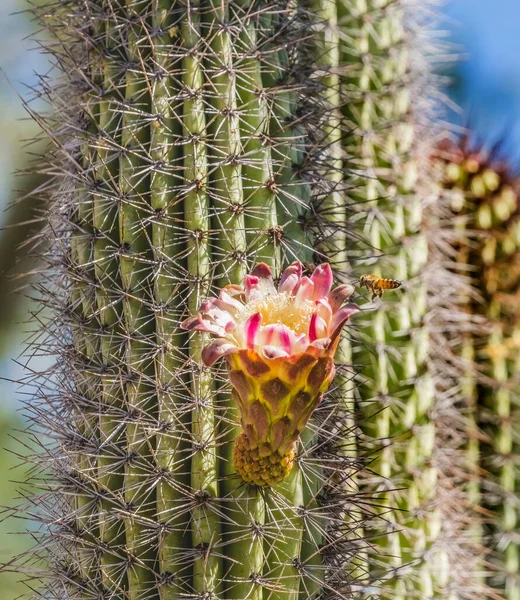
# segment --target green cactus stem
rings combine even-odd
[[[110,6],[103,27],[103,45],[104,51],[102,93],[99,102],[99,136],[94,145],[97,151],[93,187],[93,216],[94,238],[93,261],[95,267],[97,311],[100,328],[100,346],[103,369],[101,377],[101,396],[99,400],[100,422],[100,453],[98,457],[98,478],[101,495],[100,524],[100,541],[102,545],[101,566],[104,585],[126,589],[126,572],[121,566],[122,556],[120,549],[126,542],[124,523],[118,512],[124,510],[125,502],[123,497],[124,463],[123,459],[125,434],[123,399],[119,379],[118,367],[124,350],[120,344],[122,307],[117,292],[121,285],[116,251],[119,246],[119,231],[117,227],[117,206],[111,199],[116,192],[119,172],[118,149],[121,138],[121,118],[114,108],[122,101],[121,88],[123,77],[124,54],[114,36],[117,19],[116,8]]]
[[[362,414],[363,445],[377,450],[368,470],[359,479],[361,493],[374,498],[373,513],[383,519],[373,519],[365,533],[370,539],[368,584],[383,598],[413,598],[434,597],[439,592],[436,571],[429,558],[429,551],[438,536],[439,514],[435,504],[437,472],[432,460],[435,438],[433,382],[427,371],[429,344],[425,319],[427,310],[425,270],[428,262],[427,238],[421,231],[423,197],[418,179],[417,154],[420,126],[410,101],[415,89],[420,100],[419,75],[414,66],[422,59],[414,43],[414,17],[403,2],[338,1],[337,7],[342,68],[340,82],[346,134],[343,139],[349,192],[349,219],[355,235],[348,241],[346,270],[353,280],[367,273],[404,281],[404,291],[387,292],[372,311],[367,310],[363,326],[366,333],[353,349],[353,362],[363,366],[359,375],[359,408]]]
[[[156,437],[156,454],[157,466],[163,476],[157,483],[157,520],[165,526],[159,540],[158,557],[162,583],[159,590],[161,600],[174,600],[182,591],[181,583],[186,566],[179,559],[179,548],[187,546],[189,538],[189,516],[178,508],[183,505],[190,482],[187,463],[188,449],[187,431],[190,427],[188,410],[183,404],[176,375],[181,368],[183,358],[180,349],[186,346],[186,340],[177,323],[178,313],[176,298],[180,291],[185,243],[182,235],[183,209],[180,199],[172,193],[176,183],[175,175],[183,161],[182,149],[178,141],[182,139],[182,125],[176,117],[175,105],[170,101],[180,90],[168,74],[175,65],[175,59],[171,50],[172,46],[178,48],[179,37],[169,1],[157,2],[152,18],[152,25],[156,33],[153,59],[156,69],[151,89],[151,112],[155,117],[151,124],[150,152],[154,167],[151,173],[150,187],[151,207],[155,214],[151,222],[152,247],[154,255],[154,294],[156,322],[156,337],[158,348],[156,377],[157,383],[158,421],[159,433]],[[171,171],[165,167],[169,164],[175,166]]]

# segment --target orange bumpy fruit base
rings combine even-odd
[[[295,457],[294,446],[293,444],[282,457],[277,451],[266,454],[267,448],[262,451],[257,447],[251,448],[248,438],[243,433],[236,438],[233,451],[233,457],[236,471],[242,478],[247,483],[263,487],[267,487],[278,483],[287,477],[293,466]]]

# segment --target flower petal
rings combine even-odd
[[[290,265],[286,268],[280,279],[279,286],[279,291],[282,292],[293,293],[295,288],[298,284],[301,278],[302,274],[302,265],[299,261],[295,261]]]
[[[233,321],[231,321],[227,323],[225,327],[225,331],[227,334],[231,334],[236,328],[237,326],[235,322]]]
[[[255,276],[250,275],[246,275],[244,279],[246,302],[249,302],[253,297],[258,296],[259,278]]]
[[[270,267],[264,263],[259,263],[254,269],[250,275],[258,278],[258,288],[263,295],[272,294],[276,294],[276,289],[274,284]]]
[[[293,354],[293,347],[296,341],[296,337],[293,331],[287,326],[278,322],[277,324],[270,324],[264,327],[262,327],[256,343],[260,346],[275,346],[284,350],[288,354]]]
[[[311,343],[318,339],[322,338],[327,337],[327,324],[317,313],[313,313],[309,325],[309,338]]]
[[[229,294],[227,292],[224,288],[220,292],[219,299],[215,303],[218,307],[231,313],[242,310],[244,305]]]
[[[314,290],[314,283],[307,277],[301,277],[300,281],[296,291],[295,301],[295,305],[298,309],[305,300],[309,300],[312,298]]]
[[[199,324],[199,314],[196,315],[188,318],[181,322],[180,326],[181,328],[190,331],[195,329],[196,331],[195,326]]]
[[[233,316],[227,311],[222,309],[217,306],[218,300],[214,299],[207,299],[201,306],[199,313],[202,313],[202,317],[203,319],[207,317],[218,326],[226,328],[229,322],[234,322]]]
[[[226,339],[218,338],[213,340],[206,346],[202,349],[201,357],[204,364],[208,367],[210,367],[220,358],[227,355],[238,352],[237,346],[231,343]]]
[[[319,316],[328,324],[332,318],[333,314],[332,310],[329,303],[327,299],[323,298],[316,301],[316,311]]]
[[[251,350],[253,350],[255,345],[258,332],[259,332],[262,319],[261,313],[255,313],[248,318],[244,325],[244,336],[246,347]]]
[[[304,352],[310,343],[309,337],[305,334],[301,334],[296,336],[296,337],[291,354],[299,354]]]
[[[181,327],[189,331],[195,331],[206,332],[221,336],[225,336],[225,329],[218,325],[213,323],[211,319],[204,319],[202,315],[199,313],[195,316],[187,319],[181,323]]]
[[[355,289],[352,285],[344,284],[337,287],[331,291],[328,295],[328,301],[334,313],[338,311],[341,307],[344,302],[351,296]]]
[[[314,290],[313,299],[317,300],[321,298],[325,298],[329,293],[331,289],[333,281],[333,276],[331,268],[328,263],[322,263],[316,267],[311,277],[311,279],[314,285]]]
[[[337,338],[343,326],[348,319],[354,314],[359,311],[359,307],[354,304],[348,304],[337,312],[330,323],[328,329],[329,336],[330,336],[333,343]]]
[[[270,267],[265,263],[258,263],[255,267],[251,273],[251,275],[257,277],[261,279],[272,279],[272,275]]]
[[[287,352],[280,348],[275,346],[268,346],[262,346],[262,353],[266,358],[271,359],[284,357],[288,357],[289,355]]]
[[[331,343],[331,339],[328,337],[323,337],[325,338],[321,338],[317,339],[310,344],[309,348],[313,348],[319,350],[319,351],[323,351],[328,349]]]

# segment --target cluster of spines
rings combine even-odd
[[[350,407],[344,407],[344,387],[334,387],[301,444],[293,472],[285,482],[266,491],[242,484],[234,472],[230,448],[239,428],[224,372],[205,369],[199,359],[204,336],[189,336],[178,327],[183,317],[195,312],[203,298],[226,283],[238,283],[254,262],[269,262],[277,273],[284,262],[312,257],[312,205],[318,192],[326,202],[337,184],[328,182],[327,144],[319,132],[331,104],[312,97],[329,86],[327,62],[314,74],[316,58],[310,38],[314,16],[305,8],[291,3],[142,0],[72,0],[52,3],[35,13],[56,36],[49,46],[65,76],[59,83],[41,82],[58,112],[40,120],[57,149],[47,157],[55,182],[44,236],[53,240],[39,284],[51,315],[43,325],[44,337],[38,344],[58,360],[44,376],[26,407],[36,430],[34,443],[43,450],[33,460],[51,470],[55,485],[32,500],[43,526],[37,558],[48,552],[36,597],[121,598],[133,600],[178,598],[243,600],[341,597],[357,587],[360,517],[353,518],[358,491],[349,483],[358,466],[344,440],[352,438]]]
[[[452,246],[456,251],[457,267],[466,271],[469,284],[462,306],[474,325],[466,334],[457,350],[466,364],[465,402],[469,413],[469,444],[473,459],[473,501],[486,507],[477,536],[487,554],[487,561],[492,568],[487,580],[489,593],[497,593],[508,599],[520,598],[518,575],[520,560],[518,537],[519,514],[517,497],[520,490],[518,472],[518,445],[515,433],[518,429],[520,369],[518,363],[518,294],[520,274],[518,181],[512,168],[496,155],[499,149],[474,148],[468,137],[456,140],[446,138],[437,148],[435,160],[442,172],[445,195],[450,204],[451,219],[454,224]]]

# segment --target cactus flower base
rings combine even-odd
[[[271,449],[267,446],[253,446],[246,435],[243,433],[236,438],[233,453],[234,466],[238,475],[247,483],[256,485],[262,487],[268,487],[280,482],[288,476],[294,465],[295,453],[295,443],[284,453]]]

